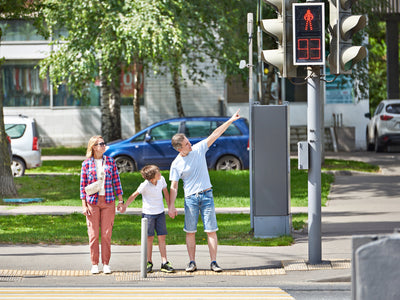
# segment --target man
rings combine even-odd
[[[214,130],[210,136],[196,144],[193,147],[185,135],[179,133],[173,136],[171,141],[172,145],[179,153],[171,165],[170,172],[170,179],[171,183],[170,192],[169,216],[173,218],[177,215],[177,211],[175,207],[175,200],[177,195],[179,178],[183,180],[185,200],[185,221],[184,230],[186,233],[186,239],[187,249],[190,261],[185,272],[194,272],[197,268],[195,260],[196,243],[195,239],[195,235],[197,231],[197,224],[199,212],[201,212],[204,230],[207,234],[209,251],[211,260],[210,267],[212,271],[219,272],[223,271],[218,265],[216,261],[218,241],[216,231],[218,230],[211,184],[206,161],[206,153],[211,145],[221,136],[232,123],[240,118],[238,110],[230,119]]]

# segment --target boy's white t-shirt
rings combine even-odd
[[[164,177],[162,175],[160,179],[155,186],[150,181],[146,180],[140,184],[137,190],[142,196],[142,211],[144,214],[155,215],[164,212],[163,194],[162,190],[167,187],[167,185]]]
[[[207,140],[206,139],[199,142],[192,147],[192,151],[188,153],[188,155],[183,157],[179,154],[171,164],[170,173],[170,181],[179,181],[179,179],[183,179],[183,185],[185,197],[192,195],[212,187],[209,175],[208,170],[206,159],[206,153],[208,150]]]

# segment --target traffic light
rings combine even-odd
[[[262,50],[261,53],[263,61],[277,68],[280,77],[297,77],[296,67],[293,65],[292,42],[291,44],[292,32],[292,19],[291,4],[293,0],[262,0],[267,4],[272,6],[277,13],[277,19],[263,19],[260,24],[263,31],[274,37],[278,45],[278,49]]]
[[[294,65],[325,65],[325,36],[324,3],[297,3],[293,5],[293,31]]]
[[[365,58],[367,54],[364,46],[352,46],[352,36],[366,26],[366,17],[362,15],[351,15],[351,6],[357,1],[355,0],[330,0],[330,28],[331,32],[330,51],[328,58],[330,70],[330,74],[351,74],[353,65]]]

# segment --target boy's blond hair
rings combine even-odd
[[[160,170],[158,166],[154,165],[147,165],[143,167],[140,172],[143,178],[150,181],[150,180],[154,179],[157,173],[161,171]]]

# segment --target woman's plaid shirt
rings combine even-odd
[[[104,161],[105,179],[105,199],[106,203],[110,203],[115,201],[114,189],[117,196],[123,194],[119,175],[118,170],[114,161],[113,158],[107,156],[103,156]],[[93,182],[97,181],[97,175],[95,162],[93,157],[92,157],[85,160],[82,164],[80,184],[80,199],[85,200],[91,204],[97,204],[98,200],[98,193],[91,195],[87,195],[85,191],[85,187]]]

